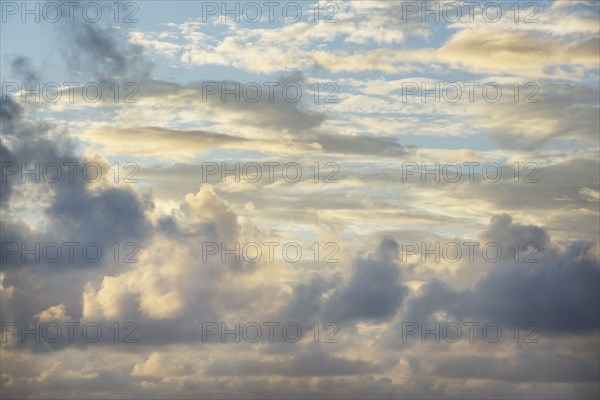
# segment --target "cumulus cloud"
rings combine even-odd
[[[101,4],[105,19],[95,24],[82,20],[38,25],[32,33],[3,35],[1,45],[17,57],[3,59],[2,71],[28,82],[46,77],[97,81],[108,94],[112,83],[136,82],[135,103],[114,102],[110,95],[97,103],[19,104],[19,96],[4,96],[0,105],[1,130],[0,161],[2,166],[75,163],[74,176],[81,177],[84,163],[95,163],[104,175],[98,182],[69,181],[66,167],[59,183],[23,181],[20,173],[7,173],[0,182],[0,231],[3,261],[0,270],[0,318],[2,334],[0,384],[1,398],[77,397],[205,398],[449,398],[537,397],[598,398],[599,273],[597,109],[598,50],[597,7],[589,2],[541,3],[538,24],[513,23],[511,14],[495,25],[483,20],[434,23],[404,17],[403,3],[384,1],[338,3],[337,23],[318,22],[238,24],[216,18],[202,23],[192,2],[162,15],[160,4],[140,4],[140,24],[130,26],[112,20],[114,8],[128,12],[127,3]],[[402,101],[403,83],[498,81],[505,95],[496,103]],[[206,185],[202,176],[202,162],[265,162],[299,162],[305,179],[300,182],[221,182],[215,174]],[[402,341],[402,322],[443,322],[451,321],[499,322],[504,330],[504,342],[488,344],[477,331],[474,341]],[[498,243],[504,251],[498,261],[490,264],[478,253],[472,262],[437,262],[401,256],[405,242],[444,243],[474,241]],[[308,259],[297,262],[205,257],[205,242],[227,246],[287,240],[301,242]],[[403,164],[466,162],[498,162],[503,172],[498,182],[486,182],[477,171],[463,174],[461,182],[403,180]],[[78,251],[74,261],[53,262],[12,254],[4,243],[67,242],[100,242],[105,254],[99,262],[88,263]],[[269,321],[298,323],[304,336],[293,344],[278,331],[274,341],[224,340],[219,333],[204,341],[205,322],[228,327]],[[102,340],[21,341],[12,324],[100,323]],[[137,184],[112,182],[112,166],[126,160],[139,165]],[[539,83],[538,103],[513,102],[511,84]],[[513,323],[536,323],[538,343],[513,342]],[[58,28],[51,59],[37,53],[53,36],[40,34],[38,48],[27,48],[26,37]],[[314,87],[335,83],[337,103],[314,101]],[[312,179],[316,165],[335,165],[335,184]],[[324,262],[324,243],[337,244],[336,262]],[[523,182],[526,163],[535,163],[535,182]],[[303,90],[302,100],[289,101],[297,86]],[[133,245],[135,262],[123,261],[130,254],[123,245]],[[121,260],[113,260],[115,242],[119,243]],[[332,4],[320,2],[322,17]],[[139,341],[124,342],[129,333]]]
[[[543,333],[550,335],[564,332],[577,333],[597,331],[599,324],[599,308],[596,299],[600,293],[598,259],[591,256],[590,249],[596,244],[581,242],[572,243],[564,250],[554,249],[547,234],[542,228],[513,223],[508,215],[494,217],[483,237],[500,244],[506,249],[514,242],[531,242],[536,244],[538,262],[515,262],[509,259],[501,260],[471,288],[459,291],[435,278],[420,289],[420,293],[406,304],[406,318],[410,321],[425,321],[434,317],[435,313],[442,312],[461,321],[474,320],[489,320],[510,325],[515,322],[535,322]]]
[[[392,317],[399,307],[407,292],[406,288],[399,282],[400,274],[400,268],[397,263],[399,246],[393,239],[384,239],[378,246],[375,252],[363,259],[358,259],[355,264],[353,273],[348,283],[333,294],[325,305],[325,315],[330,315],[334,321],[344,321],[357,319],[378,320]]]

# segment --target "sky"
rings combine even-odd
[[[0,35],[0,247],[0,397],[8,399],[333,398],[431,399],[446,398],[596,398],[600,397],[600,6],[597,1],[256,1],[1,1]]]

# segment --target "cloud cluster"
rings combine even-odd
[[[598,140],[598,11],[587,2],[556,2],[539,8],[540,24],[514,24],[509,17],[494,25],[480,18],[453,24],[404,19],[402,2],[358,1],[339,4],[336,24],[306,22],[251,26],[213,20],[203,24],[191,14],[129,27],[104,20],[96,24],[61,21],[56,27],[65,75],[98,82],[109,94],[112,83],[136,82],[136,102],[21,104],[18,96],[1,96],[0,211],[2,258],[0,273],[0,398],[170,398],[449,398],[545,397],[598,398],[600,307],[599,173]],[[404,102],[403,84],[466,82],[473,80],[498,82],[506,93],[499,102],[424,102],[416,96]],[[203,179],[202,166],[206,162],[298,162],[306,176],[302,182]],[[204,243],[217,243],[229,250],[249,243],[299,242],[308,258],[294,263],[278,257],[251,262],[234,256],[206,258]],[[455,262],[403,255],[408,242],[425,247],[474,241],[494,243],[506,251],[493,263],[480,254]],[[11,329],[58,323],[99,324],[104,333],[96,343],[77,332],[73,341],[33,340],[35,332],[23,336]],[[423,340],[419,333],[406,340],[405,323],[429,326],[478,322],[472,340]],[[4,60],[12,77],[31,83],[55,72],[34,52]],[[78,247],[72,258],[34,257],[35,245],[66,242],[97,243],[104,255],[92,263]],[[431,169],[473,161],[498,165],[503,176],[491,183],[482,177],[480,166],[452,183]],[[511,85],[539,82],[538,103],[514,102]],[[113,181],[114,166],[132,162],[139,167],[136,184]],[[63,179],[33,181],[35,164],[60,166]],[[335,83],[337,103],[314,102],[314,86]],[[491,343],[479,327],[494,322],[503,329],[503,340]],[[262,326],[263,341],[248,340],[236,326]],[[280,88],[290,84],[302,88],[303,98],[292,102]],[[103,177],[93,181],[83,179],[86,164],[95,164]],[[323,244],[334,244],[336,262],[324,262]],[[422,167],[430,175],[405,177],[406,165]],[[289,323],[302,334],[295,342],[283,328]],[[335,181],[325,183],[326,165],[335,167]],[[163,6],[147,3],[141,8],[152,15]],[[221,330],[206,338],[206,323]]]

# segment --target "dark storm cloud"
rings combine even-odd
[[[0,209],[4,207],[7,204],[12,192],[12,185],[11,180],[6,179],[0,179]],[[0,144],[0,165],[5,165],[5,163],[16,163],[16,159],[10,151],[2,144]]]
[[[8,96],[5,100],[4,97],[0,103],[0,110],[2,111],[0,114],[0,118],[2,121],[2,134],[9,135],[15,127],[14,122],[19,120],[22,115],[22,109],[20,105],[14,101]]]
[[[593,244],[584,242],[572,242],[564,252],[552,248],[546,231],[540,228],[512,223],[510,217],[504,215],[493,218],[484,236],[499,243],[505,249],[517,241],[533,241],[539,244],[538,263],[516,263],[506,258],[495,264],[491,270],[470,289],[457,290],[445,283],[435,279],[423,286],[419,295],[407,302],[404,320],[409,321],[431,321],[433,313],[442,311],[461,321],[473,320],[498,322],[508,326],[516,322],[532,322],[538,325],[542,334],[581,333],[599,329],[600,309],[598,301],[600,294],[600,273],[597,260],[590,255]]]
[[[55,232],[63,235],[84,238],[88,241],[103,242],[107,240],[120,242],[135,239],[140,240],[147,237],[151,227],[144,215],[144,208],[137,194],[131,190],[112,188],[104,189],[98,194],[93,194],[88,191],[78,189],[74,186],[70,189],[57,192],[53,204],[46,212],[55,225]]]
[[[70,71],[75,74],[102,81],[112,79],[125,78],[140,79],[149,75],[153,64],[145,58],[143,47],[128,42],[127,32],[128,24],[122,24],[117,27],[113,20],[114,14],[111,8],[124,6],[113,2],[95,2],[96,6],[100,5],[102,9],[101,13],[102,17],[99,21],[91,23],[79,17],[71,22],[67,19],[61,20],[58,26],[58,43],[64,53],[64,58]]]
[[[82,165],[87,162],[76,154],[77,143],[66,133],[59,130],[52,124],[27,119],[20,105],[9,99],[2,104],[3,127],[0,154],[2,163],[15,162],[21,170],[24,165],[31,170],[35,164],[56,163],[80,163],[74,169],[74,175],[80,178],[69,181],[67,169],[63,170],[63,179],[51,184],[43,179],[36,183],[30,176],[24,183],[20,173],[8,176],[6,182],[2,183],[2,209],[8,211],[2,215],[0,238],[2,245],[2,271],[4,275],[3,287],[14,287],[9,297],[2,300],[2,321],[34,322],[34,316],[49,307],[64,303],[67,314],[77,319],[81,314],[81,295],[87,282],[95,279],[99,270],[112,275],[124,267],[122,258],[117,262],[113,262],[108,247],[116,242],[134,241],[141,249],[152,232],[152,225],[145,217],[146,202],[131,189],[112,187],[89,190],[89,184],[81,178]],[[71,261],[66,250],[57,262],[50,262],[43,257],[29,256],[23,261],[20,253],[8,255],[8,242],[30,249],[50,243],[79,242],[79,247]],[[36,209],[43,222],[33,228],[22,219],[25,215],[17,210],[39,197]],[[82,244],[97,242],[104,251],[102,259],[97,262],[86,261],[81,250]],[[0,291],[4,297],[8,292]]]
[[[338,322],[357,320],[370,320],[381,321],[393,317],[408,292],[407,288],[399,282],[401,274],[398,261],[399,246],[397,242],[390,238],[386,238],[380,242],[374,253],[369,255],[365,258],[359,257],[354,263],[352,275],[349,282],[334,292],[323,308],[323,313],[328,319]]]
[[[49,193],[50,203],[46,208],[40,207],[48,218],[45,232],[40,230],[34,239],[47,243],[70,241],[106,243],[107,242],[134,240],[139,242],[145,239],[151,231],[150,226],[144,215],[145,206],[141,199],[133,190],[126,188],[107,188],[97,191],[90,191],[87,183],[82,177],[83,165],[87,162],[75,154],[76,143],[66,132],[57,132],[54,126],[48,123],[26,120],[18,109],[19,105],[10,100],[2,105],[7,105],[9,126],[3,132],[3,141],[9,148],[2,148],[2,162],[16,162],[19,172],[7,176],[7,182],[3,183],[2,205],[5,209],[9,206],[16,187],[21,187],[23,196],[27,197],[41,190]],[[62,167],[66,163],[78,163],[73,168],[76,179],[70,180],[68,169],[63,170],[63,177],[56,182],[50,183],[42,179],[35,183],[32,176],[25,177],[20,173],[25,168],[32,169],[37,162],[41,165],[54,162]],[[23,236],[6,229],[3,233],[3,238],[18,237]],[[32,238],[28,237],[26,241],[32,246]],[[60,263],[52,265],[55,269]],[[7,227],[16,225],[7,223]]]
[[[2,144],[0,144],[0,164],[2,168],[3,175],[0,179],[2,191],[0,197],[3,208],[7,208],[15,186],[21,182],[21,175],[9,173],[9,168],[14,168],[14,162],[21,168],[21,163],[38,158],[37,162],[53,160],[57,158],[56,147],[66,145],[57,136],[56,143],[47,138],[48,125],[42,122],[30,122],[23,119],[23,110],[22,106],[9,97],[0,101],[0,117],[2,121],[2,130],[0,134],[2,138]]]
[[[294,287],[293,298],[281,312],[282,320],[297,321],[303,325],[309,325],[311,321],[315,319],[319,312],[323,304],[322,295],[328,290],[334,287],[333,283],[323,278],[314,275],[307,283],[300,283]]]
[[[384,238],[373,253],[363,256],[357,256],[353,263],[351,276],[348,281],[340,285],[335,283],[341,278],[337,274],[326,279],[318,276],[313,276],[309,281],[296,285],[291,299],[280,313],[284,318],[291,318],[298,321],[307,322],[319,315],[322,321],[334,321],[339,324],[360,320],[381,321],[392,318],[402,303],[408,292],[407,288],[401,284],[401,271],[398,263],[399,245],[394,239]],[[326,300],[323,295],[332,290],[329,296]]]
[[[63,303],[67,314],[77,319],[81,316],[81,297],[85,283],[94,279],[99,268],[110,274],[123,266],[106,263],[107,257],[97,263],[84,262],[82,253],[76,251],[74,260],[70,262],[67,255],[55,263],[48,263],[43,258],[38,262],[32,254],[22,261],[20,255],[7,256],[5,244],[11,242],[33,250],[35,243],[98,242],[106,252],[108,245],[118,241],[135,241],[141,245],[152,229],[150,224],[144,217],[145,205],[131,189],[113,188],[91,191],[83,179],[75,179],[72,183],[66,178],[51,184],[42,179],[37,183],[31,178],[24,184],[21,173],[7,176],[1,187],[2,209],[10,212],[2,215],[0,237],[2,244],[2,266],[4,288],[13,288],[8,298],[6,291],[0,291],[3,298],[1,304],[1,322],[25,322],[33,326],[37,314],[51,306]],[[15,163],[21,169],[23,165],[31,169],[35,164],[76,162],[81,165],[85,162],[76,153],[76,142],[52,124],[26,119],[22,106],[8,98],[0,104],[3,125],[0,163]],[[49,203],[40,202],[37,207],[46,218],[43,225],[33,229],[21,219],[21,214],[15,212],[23,201],[30,202],[41,194],[48,197]],[[37,344],[38,350],[49,351],[52,346]],[[75,174],[81,176],[81,167],[74,167]],[[69,176],[65,169],[63,177]],[[68,270],[68,274],[58,272]]]
[[[550,239],[546,231],[542,228],[532,225],[527,226],[514,222],[509,214],[503,214],[492,217],[488,229],[482,233],[481,238],[488,242],[493,242],[501,244],[519,243],[522,250],[527,243],[533,243],[539,251],[545,251],[548,247],[550,243]],[[509,260],[512,255],[508,252],[504,252],[502,257],[508,257]]]

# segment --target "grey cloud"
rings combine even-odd
[[[82,376],[75,377],[71,374],[70,376],[59,371],[52,371],[50,375],[49,379],[40,380],[36,386],[28,385],[23,382],[13,386],[14,382],[3,382],[2,397],[9,399],[16,399],[42,397],[53,398],[71,398],[82,397],[72,394],[78,391],[99,398],[108,398],[115,390],[122,391],[130,391],[135,389],[133,382],[127,376],[128,371],[120,368],[105,367],[92,371],[85,369],[82,372]],[[35,377],[28,377],[23,380],[28,380],[35,379]]]
[[[309,282],[297,284],[294,288],[293,298],[280,313],[282,315],[282,319],[292,321],[297,321],[304,325],[310,325],[310,321],[314,321],[320,310],[323,304],[322,296],[325,292],[333,287],[332,282],[319,276],[312,276]]]
[[[302,352],[299,352],[283,362],[262,361],[254,360],[235,360],[234,362],[220,361],[215,362],[207,367],[206,372],[208,376],[228,376],[269,375],[292,376],[296,377],[311,376],[353,375],[379,372],[379,366],[360,360],[350,360],[334,356],[321,349],[310,350],[306,349]]]
[[[0,110],[2,111],[0,114],[0,118],[3,124],[3,129],[2,134],[10,135],[15,127],[14,122],[19,120],[22,115],[22,110],[21,106],[9,97],[7,97],[6,101],[2,100],[0,103]]]
[[[307,145],[319,144],[326,153],[376,155],[394,157],[410,155],[415,149],[399,144],[396,138],[390,137],[337,135],[328,133],[310,133],[325,121],[325,114],[305,108],[302,101],[295,103],[288,101],[282,96],[281,87],[290,81],[303,85],[304,98],[310,92],[304,83],[302,74],[282,76],[278,80],[273,99],[269,99],[269,90],[265,82],[249,83],[226,81],[209,81],[193,82],[187,85],[181,85],[170,82],[146,79],[139,82],[139,96],[142,102],[146,99],[167,97],[171,99],[170,105],[174,107],[193,104],[210,109],[226,112],[240,123],[257,127],[263,127],[293,135],[293,139]],[[257,90],[261,90],[260,99],[255,102],[246,101],[260,95]],[[248,85],[247,89],[243,91],[243,85]],[[240,97],[237,102],[235,96]],[[261,89],[256,89],[257,84]],[[228,135],[222,135],[223,139]]]
[[[54,225],[54,233],[66,237],[72,236],[90,241],[103,242],[107,240],[121,242],[132,240],[140,241],[145,239],[151,231],[151,224],[145,219],[144,208],[139,197],[131,190],[110,188],[102,190],[99,194],[92,194],[88,191],[82,190],[74,186],[66,190],[60,190],[55,196],[55,201],[51,207],[45,211]]]
[[[481,237],[487,242],[493,242],[505,245],[511,243],[519,243],[519,249],[526,249],[526,245],[531,242],[540,251],[545,251],[550,244],[550,238],[547,232],[542,228],[532,225],[527,226],[513,222],[512,217],[507,214],[503,214],[492,217],[487,230],[482,233]],[[509,252],[505,251],[502,256],[509,259],[513,256]]]
[[[16,187],[24,189],[23,196],[27,196],[32,185],[36,189],[45,188],[50,203],[46,208],[39,207],[48,218],[46,229],[38,233],[35,238],[45,242],[70,241],[107,243],[109,242],[133,240],[141,243],[151,231],[150,226],[144,215],[145,206],[142,200],[133,190],[125,188],[108,188],[97,191],[88,191],[88,183],[81,178],[84,161],[76,153],[76,142],[65,132],[55,132],[55,126],[43,122],[29,121],[17,110],[20,106],[11,100],[4,104],[9,104],[9,131],[4,131],[3,135],[9,148],[2,149],[2,162],[12,161],[17,163],[21,169],[23,165],[31,169],[37,162],[41,165],[52,162],[62,166],[66,163],[79,163],[73,169],[77,179],[70,180],[67,168],[63,169],[63,176],[58,182],[50,183],[43,181],[26,183],[22,182],[20,173],[8,176],[8,181],[2,185],[10,189],[3,191],[2,205],[5,209],[9,206]],[[19,234],[4,230],[3,237],[8,238]],[[52,268],[58,268],[56,263]],[[29,243],[32,238],[27,238]]]
[[[539,103],[525,103],[515,104],[507,101],[487,105],[494,106],[493,110],[482,109],[482,115],[475,115],[475,121],[479,121],[493,139],[501,146],[508,149],[530,150],[542,147],[553,141],[564,139],[568,140],[573,138],[585,140],[592,143],[597,139],[597,133],[600,129],[600,121],[597,117],[599,91],[595,88],[543,82],[539,87],[539,92],[534,98],[539,99]],[[528,126],[534,127],[541,121],[548,125],[542,134],[528,134]],[[531,93],[532,88],[526,88],[525,93]]]
[[[128,77],[136,80],[148,76],[153,66],[151,62],[147,59],[141,46],[130,43],[127,36],[127,29],[128,25],[123,23],[117,28],[112,20],[114,12],[109,9],[116,6],[112,3],[99,2],[94,4],[102,6],[102,19],[94,23],[90,23],[79,17],[70,22],[66,19],[59,21],[57,33],[57,40],[64,53],[64,58],[70,71],[75,74],[102,81]],[[123,8],[123,3],[116,5]]]
[[[445,311],[454,318],[464,321],[468,320],[493,321],[510,325],[516,322],[532,322],[538,324],[541,334],[580,333],[593,331],[599,329],[600,309],[597,299],[600,294],[600,272],[597,265],[597,260],[592,259],[589,253],[593,243],[575,242],[569,245],[564,253],[547,246],[547,234],[539,228],[510,223],[510,219],[504,216],[494,218],[486,235],[503,240],[501,244],[503,248],[508,248],[514,240],[528,240],[532,238],[542,242],[542,247],[537,255],[538,263],[516,263],[506,259],[499,262],[470,289],[456,290],[449,285],[434,279],[426,284],[419,295],[410,299],[406,304],[405,319],[409,321],[429,321],[434,312]]]
[[[493,184],[482,182],[476,184],[477,195],[494,204],[501,209],[542,209],[546,210],[555,209],[584,209],[597,210],[599,205],[584,200],[579,192],[583,187],[594,188],[600,180],[600,164],[597,159],[582,158],[571,158],[565,161],[546,165],[537,164],[536,169],[530,168],[526,171],[522,162],[520,168],[519,184],[514,182],[514,171],[507,169],[502,171],[503,179]],[[473,191],[473,184],[467,184],[461,185],[455,185],[460,192]],[[526,176],[538,181],[535,183],[522,183]],[[541,154],[539,158],[551,157],[549,155]]]
[[[598,359],[588,356],[576,356],[542,353],[530,351],[524,354],[518,353],[513,357],[504,358],[484,356],[446,356],[436,357],[432,365],[434,372],[437,376],[453,379],[480,379],[516,382],[597,382],[600,371]]]
[[[397,139],[392,137],[351,136],[343,135],[322,134],[315,137],[314,141],[320,144],[325,152],[330,153],[352,154],[363,155],[373,155],[394,157],[405,156],[411,154],[412,150],[398,143]]]
[[[338,322],[357,320],[368,320],[381,321],[393,317],[402,302],[408,291],[399,281],[401,275],[400,268],[397,262],[399,249],[398,243],[392,239],[386,238],[380,242],[376,250],[365,258],[358,257],[354,263],[352,275],[349,282],[334,292],[323,308],[323,314],[330,320]]]
[[[277,81],[245,82],[210,80],[192,82],[186,85],[180,85],[169,82],[153,80],[142,80],[139,84],[140,90],[139,99],[177,95],[173,100],[172,106],[176,106],[180,101],[188,107],[191,102],[228,113],[241,123],[257,127],[263,127],[295,134],[309,131],[321,125],[325,119],[325,114],[308,109],[304,105],[311,92],[303,83],[302,78],[294,76],[281,76]],[[291,79],[297,79],[294,81],[302,86],[303,96],[299,101],[293,103],[294,91],[290,88],[288,101],[283,95],[282,88]],[[270,92],[269,85],[275,85],[273,91],[273,98],[270,98]]]
[[[2,322],[22,322],[35,323],[34,315],[48,308],[63,303],[69,316],[78,319],[81,315],[81,295],[87,282],[97,279],[98,273],[114,274],[129,266],[121,260],[114,262],[108,248],[117,241],[122,245],[128,241],[133,241],[141,248],[152,233],[154,227],[145,217],[146,202],[131,189],[113,187],[90,191],[87,183],[82,179],[69,180],[66,168],[61,179],[53,184],[44,181],[23,183],[19,173],[9,176],[7,182],[2,184],[2,226],[0,237],[7,260],[2,262],[3,288],[12,288],[9,292],[2,290]],[[80,164],[74,170],[81,178],[82,166],[85,162],[76,152],[77,143],[67,134],[52,124],[28,119],[20,105],[10,100],[2,103],[2,119],[7,122],[2,133],[3,145],[0,150],[1,162],[12,162],[32,168],[34,164],[75,162]],[[79,251],[74,251],[74,259],[70,260],[66,250],[57,262],[51,262],[41,257],[37,262],[34,256],[28,256],[24,262],[19,255],[8,256],[3,245],[8,242],[23,244],[29,249],[33,249],[35,244],[74,242],[80,243]],[[40,195],[36,209],[44,219],[43,223],[34,228],[29,226],[16,209],[24,201],[29,202]],[[84,260],[80,245],[96,241],[104,251],[102,259],[98,263]]]
[[[23,56],[19,56],[14,59],[11,64],[12,71],[16,76],[20,77],[28,82],[39,80],[37,71],[33,68],[31,64],[31,60],[27,57]]]
[[[289,100],[283,96],[282,89],[291,77],[282,77],[276,82],[270,84],[280,84],[274,88],[272,101],[269,97],[269,89],[263,82],[257,83],[260,89],[250,84],[245,92],[242,88],[248,83],[225,81],[215,82],[217,86],[216,94],[210,94],[206,90],[208,82],[190,83],[190,87],[197,89],[199,95],[205,96],[210,106],[227,111],[232,111],[240,114],[239,121],[255,126],[268,128],[290,132],[299,132],[308,131],[321,125],[325,118],[323,113],[304,109],[302,100],[307,98],[308,89],[304,85],[302,98],[297,102],[292,102],[294,92],[290,90]],[[226,94],[235,87],[236,83],[240,89],[235,92],[242,101],[236,102],[231,94]],[[244,101],[244,99],[260,98],[257,102]]]
[[[12,180],[6,179],[6,182],[4,179],[0,179],[0,209],[4,207],[7,203],[11,195],[12,191]],[[4,163],[16,163],[16,159],[12,153],[2,144],[0,144],[0,165],[7,165]]]

